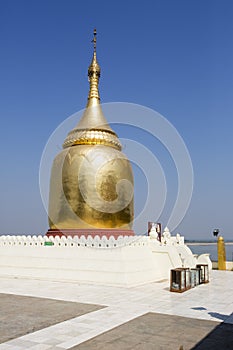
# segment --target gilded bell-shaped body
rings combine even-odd
[[[70,229],[89,228],[93,227],[98,228],[119,228],[130,229],[132,224],[133,216],[133,177],[130,164],[126,157],[118,150],[105,145],[78,145],[65,149],[56,157],[52,168],[50,188],[49,216],[51,229]]]
[[[129,161],[121,151],[121,144],[116,134],[107,123],[101,108],[98,87],[98,83],[100,75],[100,68],[96,59],[96,52],[94,51],[93,59],[88,71],[90,86],[87,106],[83,115],[77,126],[69,133],[63,145],[63,150],[58,154],[54,160],[51,173],[49,203],[49,221],[50,229],[88,229],[92,228],[103,229],[131,229],[134,215],[133,190],[133,175],[131,165]]]

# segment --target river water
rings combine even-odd
[[[199,243],[192,244],[188,244],[187,242],[187,246],[192,250],[193,254],[197,254],[199,255],[205,253],[209,253],[210,255],[210,259],[213,261],[217,261],[217,243],[207,244],[208,243],[202,244],[197,244]],[[226,252],[226,260],[229,261],[233,261],[233,243],[227,243],[225,244]]]

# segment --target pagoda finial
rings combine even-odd
[[[96,27],[93,32],[94,37],[93,38],[92,42],[94,45],[93,44],[94,48],[94,52],[96,52],[96,43],[97,39],[96,41],[97,32]]]
[[[116,149],[121,150],[121,144],[116,134],[112,129],[108,123],[104,115],[100,102],[100,98],[98,88],[99,81],[100,75],[100,67],[97,61],[96,54],[96,29],[94,29],[94,36],[91,43],[94,43],[94,50],[92,60],[90,65],[88,69],[88,78],[90,86],[89,91],[88,97],[87,104],[81,119],[75,128],[68,135],[62,147],[66,148],[74,145],[89,145],[102,144],[107,145]],[[90,129],[92,131],[90,134]]]
[[[92,61],[88,69],[88,77],[90,85],[90,89],[89,91],[87,107],[94,106],[98,104],[99,104],[100,98],[98,88],[99,81],[100,75],[100,67],[97,61],[96,54],[96,37],[97,33],[96,29],[94,29],[93,34],[94,36],[92,41],[94,45],[94,49]]]

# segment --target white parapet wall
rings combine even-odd
[[[72,281],[120,286],[133,286],[158,281],[164,279],[168,279],[171,268],[181,267],[191,261],[193,255],[188,255],[184,244],[182,240],[179,242],[175,241],[170,245],[159,243],[147,236],[129,236],[124,237],[120,236],[116,239],[113,237],[108,238],[96,236],[94,238],[90,236],[72,237],[65,237],[27,236],[0,236],[0,276],[31,278],[65,281]],[[181,259],[180,249],[182,245],[186,253],[186,257]]]
[[[152,255],[147,237],[119,237],[118,239],[95,236],[94,239],[90,236],[86,238],[84,236],[71,238],[67,237],[58,238],[37,236],[1,236],[0,241],[0,275],[9,276],[35,278],[54,280],[63,280],[106,284],[111,285],[122,285],[131,286],[151,282],[160,278],[160,274],[153,268]]]

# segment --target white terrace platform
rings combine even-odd
[[[209,264],[209,270],[212,266],[208,254],[203,254],[198,257],[194,256],[191,251],[184,243],[184,238],[179,235],[171,236],[168,230],[163,233],[161,242],[152,236],[119,236],[118,238],[110,237],[111,238],[95,236],[67,237],[25,236],[0,236],[0,276],[12,276],[22,278],[36,278],[44,280],[52,280],[91,283],[118,286],[123,286],[130,287],[158,281],[169,278],[171,268],[187,267],[191,268],[201,263]]]
[[[182,294],[168,292],[169,285],[168,281],[156,282],[132,288],[128,288],[75,283],[46,281],[20,278],[16,279],[4,277],[0,278],[0,293],[6,293],[29,296],[103,305],[107,307],[35,332],[5,343],[0,345],[0,350],[23,350],[27,349],[36,350],[55,350],[68,349],[104,332],[131,320],[148,312],[153,312],[171,315],[176,315],[205,320],[222,321],[233,324],[233,272],[227,271],[211,271],[211,283],[201,285]],[[56,338],[56,344],[53,342]]]

